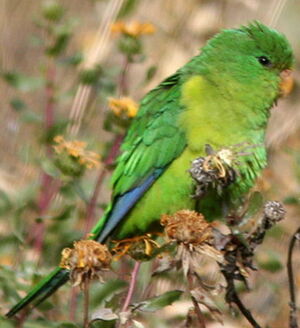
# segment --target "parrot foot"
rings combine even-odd
[[[159,244],[152,239],[152,234],[146,234],[144,235],[131,238],[127,238],[122,240],[112,241],[115,244],[111,251],[114,255],[114,260],[118,260],[122,257],[127,254],[132,255],[136,252],[140,252],[144,253],[144,255],[148,257],[152,255],[151,254],[154,248],[160,248]],[[141,247],[142,245],[142,249],[141,251]]]

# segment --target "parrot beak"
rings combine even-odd
[[[292,91],[294,84],[294,79],[292,75],[292,70],[288,69],[284,70],[280,73],[281,82],[280,83],[280,96],[285,97]]]

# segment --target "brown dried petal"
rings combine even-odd
[[[101,279],[101,274],[103,270],[107,270],[111,262],[112,257],[106,245],[104,245],[92,240],[82,240],[74,243],[74,249],[67,248],[62,251],[62,256],[60,264],[60,267],[70,270],[70,278],[74,285],[81,285],[86,279],[90,280],[95,279]]]
[[[179,242],[199,244],[209,240],[212,238],[212,228],[208,222],[205,219],[203,215],[194,211],[186,210],[182,210],[177,212],[173,215],[163,215],[161,219],[161,224],[165,227],[165,231],[168,237],[175,240]]]

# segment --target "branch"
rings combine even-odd
[[[296,298],[295,287],[293,270],[292,261],[292,257],[294,248],[296,241],[300,240],[300,227],[299,227],[292,237],[289,244],[288,253],[287,265],[288,277],[289,286],[290,300],[289,307],[290,305],[289,327],[292,328],[298,328],[296,309]]]
[[[206,326],[204,319],[203,314],[200,308],[199,304],[193,295],[192,294],[190,295],[194,306],[195,312],[196,313],[199,325],[199,328],[205,328]],[[188,284],[190,292],[192,291],[194,287],[193,286],[193,277],[191,273],[189,272],[187,275]]]
[[[236,304],[236,305],[240,311],[252,326],[252,327],[257,328],[261,328],[261,327],[256,321],[249,310],[246,308],[240,299],[236,290],[234,282],[234,277],[232,273],[223,269],[221,270],[224,276],[227,283],[226,292],[226,299],[227,303],[231,304],[232,303]]]

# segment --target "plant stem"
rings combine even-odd
[[[44,116],[44,123],[46,132],[50,130],[53,126],[54,122],[54,108],[55,102],[54,95],[55,91],[54,87],[55,75],[55,67],[53,61],[49,61],[49,63],[46,74],[46,81],[45,96],[46,100]],[[58,181],[54,181],[53,177],[52,177],[45,172],[42,172],[41,177],[40,192],[39,197],[37,202],[38,212],[38,217],[42,218],[44,216],[48,209],[54,196],[57,192],[59,188],[60,183]],[[37,258],[38,263],[41,254],[44,240],[45,230],[45,223],[42,221],[36,223],[33,228],[34,234],[34,239],[33,248],[35,251]],[[46,145],[46,156],[51,158],[52,152],[51,145]]]
[[[190,293],[191,298],[194,306],[195,312],[196,313],[199,325],[197,326],[200,328],[205,328],[206,326],[204,319],[204,317],[199,305],[199,304],[193,295]],[[191,292],[193,289],[193,277],[191,273],[189,271],[187,275],[187,276],[189,291]]]
[[[120,75],[119,84],[119,92],[121,96],[124,95],[128,95],[129,91],[127,78],[130,65],[130,61],[127,55],[126,57],[125,55],[122,70]]]
[[[141,262],[136,261],[132,272],[129,286],[127,295],[121,311],[122,312],[126,312],[130,304],[133,294],[134,290],[137,280],[138,273],[141,265]]]
[[[256,321],[249,310],[246,308],[240,299],[237,292],[235,288],[235,286],[232,273],[224,270],[222,270],[222,272],[227,283],[226,292],[226,300],[228,304],[230,304],[235,303],[238,308],[243,315],[248,321],[252,326],[254,328],[261,328],[261,327]]]
[[[84,296],[84,315],[83,326],[84,328],[88,328],[89,326],[89,280],[87,277],[84,282],[84,290],[83,288]]]
[[[296,298],[295,287],[293,270],[292,259],[293,251],[296,241],[300,239],[300,227],[299,227],[292,237],[289,244],[288,253],[287,265],[288,277],[289,286],[290,300],[289,306],[290,306],[289,327],[292,328],[298,328],[297,317],[296,308],[297,310],[296,303]]]
[[[75,322],[76,318],[77,301],[78,289],[77,287],[73,287],[71,288],[70,297],[69,314],[69,320],[73,322]]]

